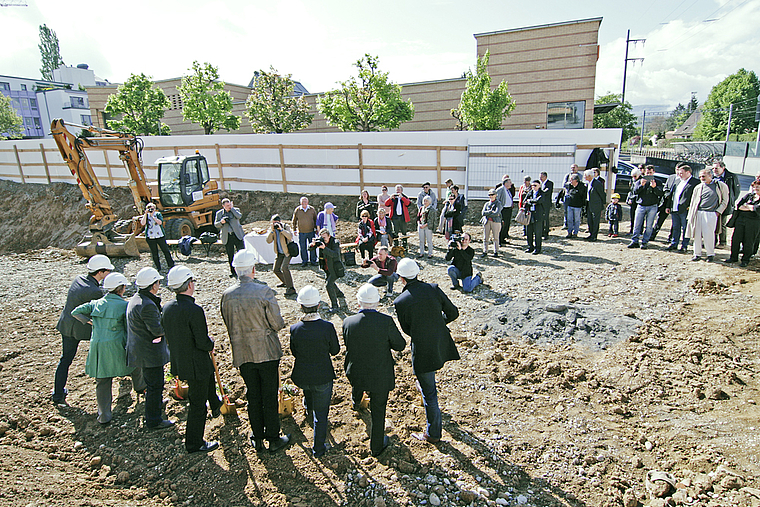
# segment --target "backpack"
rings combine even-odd
[[[183,236],[178,242],[178,247],[181,254],[185,256],[191,256],[192,252],[192,244],[198,239],[192,236]]]
[[[298,257],[299,253],[299,245],[293,241],[291,241],[287,243],[288,256],[293,257]]]

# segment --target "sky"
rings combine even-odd
[[[86,62],[98,76],[114,83],[124,82],[132,73],[143,73],[157,80],[186,76],[194,60],[213,63],[225,82],[247,85],[255,70],[272,67],[300,82],[311,92],[325,92],[355,74],[353,64],[366,53],[379,57],[381,70],[389,72],[391,80],[401,84],[458,77],[475,64],[476,44],[473,34],[590,18],[603,17],[599,33],[600,57],[597,64],[596,94],[621,93],[627,29],[631,31],[631,39],[646,39],[645,43],[629,44],[629,58],[644,58],[628,64],[626,100],[635,106],[656,105],[671,107],[688,102],[693,91],[702,104],[713,86],[742,67],[760,73],[760,0],[642,0],[638,2],[612,2],[608,0],[539,0],[535,2],[509,2],[502,0],[387,0],[379,2],[337,0],[301,1],[224,0],[216,2],[193,0],[167,0],[87,3],[46,0],[0,0],[0,4],[27,2],[27,7],[0,6],[0,75],[40,78],[39,26],[45,24],[58,34],[62,59],[68,66]]]

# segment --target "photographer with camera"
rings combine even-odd
[[[472,247],[469,246],[471,239],[470,234],[466,232],[462,234],[455,234],[451,235],[445,259],[450,262],[447,272],[451,279],[452,283],[451,290],[458,290],[460,287],[459,282],[460,278],[463,282],[461,287],[465,293],[471,293],[482,281],[482,274],[478,271],[473,277],[473,268],[472,263],[475,253]]]
[[[339,310],[338,301],[338,297],[344,298],[344,294],[340,291],[335,283],[338,277],[343,275],[337,272],[343,268],[340,258],[341,256],[340,245],[337,239],[330,235],[330,231],[326,228],[322,228],[319,232],[318,237],[314,239],[309,246],[309,250],[315,250],[319,252],[319,260],[320,266],[325,272],[327,277],[326,282],[326,290],[331,302],[330,312],[336,312]]]
[[[160,248],[164,255],[169,269],[173,267],[174,263],[167,245],[166,240],[162,214],[156,210],[156,205],[151,202],[146,205],[145,213],[140,218],[141,225],[145,227],[145,235],[153,260],[156,269],[160,271],[161,267],[158,249]]]
[[[407,249],[407,225],[410,219],[408,208],[412,201],[404,194],[402,185],[396,185],[395,191],[385,203],[386,206],[390,207],[390,213],[389,217],[392,221],[394,230],[398,233],[403,236],[402,243],[404,248]],[[397,244],[396,240],[393,244]]]
[[[273,268],[273,272],[282,283],[277,287],[286,287],[285,296],[289,296],[296,295],[291,274],[289,270],[289,265],[291,258],[288,249],[288,243],[292,241],[293,234],[287,224],[283,224],[279,215],[276,214],[271,217],[271,225],[268,235],[266,239],[267,243],[274,243],[273,247],[276,258]]]
[[[386,286],[386,295],[392,295],[394,282],[398,280],[399,276],[396,272],[397,262],[395,258],[389,254],[389,246],[381,246],[378,250],[377,255],[370,260],[368,266],[376,271],[377,274],[371,277],[367,282],[374,286],[379,287]]]
[[[243,241],[244,233],[240,221],[242,214],[238,208],[234,207],[230,199],[226,198],[222,200],[223,208],[216,213],[214,224],[221,233],[221,240],[225,247],[229,262],[231,274],[230,277],[235,278],[236,274],[232,264],[235,253],[239,250],[244,249]]]

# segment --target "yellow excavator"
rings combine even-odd
[[[76,253],[84,258],[99,253],[117,257],[139,256],[140,252],[149,252],[139,219],[149,202],[153,202],[164,217],[164,227],[168,239],[178,239],[187,235],[194,236],[198,230],[216,230],[213,224],[215,210],[220,207],[217,182],[210,179],[207,161],[197,150],[194,156],[176,156],[159,158],[156,162],[158,167],[157,179],[158,197],[153,197],[142,167],[142,140],[135,135],[87,126],[69,124],[93,136],[74,136],[62,119],[54,119],[51,125],[51,131],[61,153],[87,202],[86,206],[92,213],[89,224],[89,232],[76,248]],[[119,220],[114,212],[85,152],[92,149],[117,151],[129,174],[129,187],[132,193],[136,215],[129,220]]]

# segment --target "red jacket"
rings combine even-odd
[[[404,216],[405,222],[409,222],[410,218],[408,210],[408,207],[411,202],[405,195],[401,194],[401,200]],[[397,198],[392,197],[385,201],[385,206],[390,206],[390,211],[389,218],[393,218],[396,213]]]

